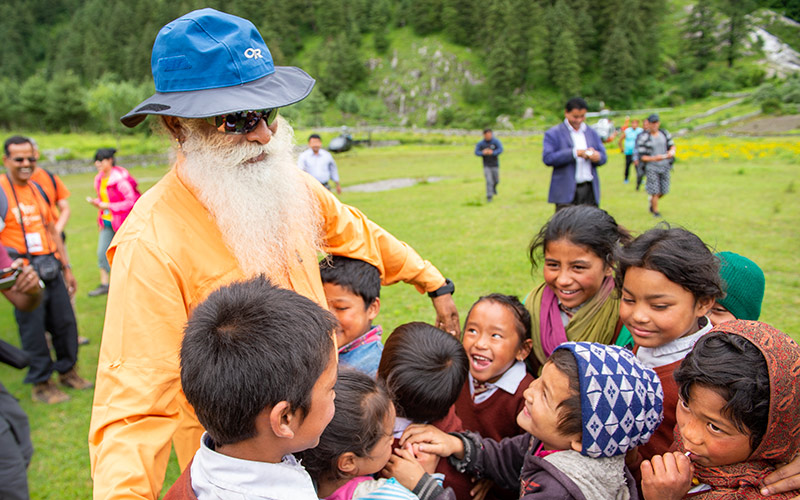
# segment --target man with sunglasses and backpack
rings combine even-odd
[[[7,171],[0,178],[0,241],[13,257],[21,257],[30,262],[45,285],[42,303],[32,311],[15,309],[14,314],[18,325],[22,348],[31,358],[25,382],[33,385],[32,394],[34,400],[50,404],[66,401],[70,397],[58,388],[51,379],[53,372],[58,371],[61,385],[76,389],[89,389],[93,384],[78,375],[76,370],[78,337],[75,315],[69,298],[77,286],[60,236],[55,227],[56,218],[42,188],[31,179],[36,163],[35,151],[30,139],[22,136],[12,136],[5,141],[3,161]],[[52,361],[50,349],[45,334],[47,330],[51,333],[56,360]]]
[[[317,261],[317,251],[343,255],[370,262],[381,271],[383,285],[405,280],[432,297],[439,327],[458,335],[458,312],[452,300],[453,284],[413,250],[353,208],[345,205],[311,176],[298,169],[293,155],[292,130],[277,110],[306,98],[315,81],[298,67],[275,67],[266,44],[252,22],[208,8],[183,15],[163,28],[156,37],[151,60],[156,92],[120,120],[130,128],[155,114],[173,140],[175,166],[139,200],[108,248],[113,286],[109,293],[90,428],[89,446],[95,498],[157,498],[160,492],[172,444],[183,470],[198,448],[203,430],[181,390],[178,357],[184,324],[197,304],[218,287],[264,273],[274,284],[293,290],[327,307]]]

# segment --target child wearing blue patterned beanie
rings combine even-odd
[[[625,463],[625,452],[648,441],[663,418],[663,390],[659,379],[653,370],[647,368],[629,351],[621,347],[585,342],[567,342],[557,347],[543,367],[542,374],[525,392],[526,405],[517,418],[518,423],[527,433],[498,442],[469,432],[447,434],[430,426],[409,426],[401,440],[401,445],[413,444],[419,452],[447,457],[460,470],[476,476],[489,478],[502,488],[519,489],[521,499],[567,498],[593,500],[611,499],[622,500],[638,498],[636,485]],[[450,497],[443,491],[429,498],[445,499]]]

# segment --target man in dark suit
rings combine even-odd
[[[545,132],[542,157],[544,164],[553,167],[548,202],[556,204],[556,211],[570,205],[586,204],[598,206],[600,199],[600,185],[596,167],[604,164],[607,160],[606,152],[601,139],[595,131],[584,123],[588,104],[581,98],[572,98],[565,105],[565,121]]]

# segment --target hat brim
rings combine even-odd
[[[120,119],[125,126],[132,128],[139,124],[150,114],[172,116],[187,118],[202,118],[241,111],[284,107],[300,101],[309,95],[316,81],[300,68],[283,66],[275,68],[275,73],[241,85],[202,90],[179,92],[157,92]]]

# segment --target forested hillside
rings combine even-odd
[[[760,48],[747,39],[756,10],[766,6],[795,19],[800,18],[800,4],[795,0],[705,0],[687,1],[615,0],[596,2],[581,0],[191,0],[1,0],[0,5],[0,126],[56,130],[82,129],[104,131],[119,129],[115,119],[153,91],[150,76],[150,50],[159,27],[194,8],[209,6],[253,20],[263,35],[278,65],[300,65],[319,81],[317,89],[301,107],[287,111],[309,124],[323,124],[333,116],[373,123],[480,127],[506,113],[512,122],[545,108],[551,113],[567,95],[584,94],[594,109],[602,103],[619,109],[639,105],[671,105],[717,92],[760,85],[768,74],[757,63]],[[798,30],[789,25],[785,30],[796,41]]]

